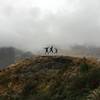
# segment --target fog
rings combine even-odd
[[[82,45],[93,45],[100,46],[100,0],[0,0],[0,47],[5,46],[13,46],[21,49],[33,51],[40,50],[44,47],[48,45],[54,45],[60,48],[66,48],[70,46],[71,45],[77,45],[75,44]]]

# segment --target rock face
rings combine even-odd
[[[95,62],[93,59],[81,58],[68,57],[56,56],[39,56],[37,57],[29,58],[22,60],[21,60],[15,64],[11,65],[6,68],[1,70],[0,73],[0,100],[100,100],[100,63],[95,60]]]
[[[13,63],[15,63],[15,52],[14,48],[10,47],[8,48],[0,48],[0,67],[4,67]]]

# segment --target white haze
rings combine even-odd
[[[60,48],[67,48],[68,46],[77,44],[82,45],[84,44],[89,45],[93,45],[100,46],[100,0],[0,0],[0,46],[15,46],[15,47],[32,51],[37,50],[39,50],[44,47],[48,45],[52,45],[52,44],[57,46]]]

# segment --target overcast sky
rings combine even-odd
[[[45,46],[54,44],[60,47],[66,47],[70,45],[77,44],[90,44],[99,45],[100,47],[100,0],[0,0],[0,46],[15,46],[19,48],[21,48],[33,51],[35,49],[40,49]]]

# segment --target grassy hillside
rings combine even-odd
[[[100,100],[100,63],[93,59],[80,58],[70,57],[65,56],[67,57],[58,56],[60,57],[52,56],[38,56],[40,57],[36,57],[28,59],[23,60],[13,65],[8,66],[6,69],[2,69],[0,72],[0,100]]]

